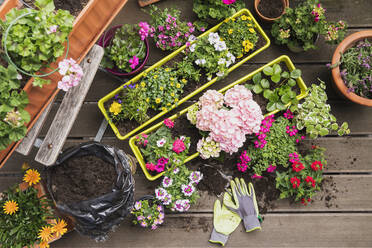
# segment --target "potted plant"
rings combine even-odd
[[[151,230],[157,229],[164,221],[165,216],[164,213],[164,209],[163,205],[158,202],[152,195],[148,195],[140,198],[139,200],[135,202],[134,206],[131,212],[134,218],[132,223],[140,226],[144,228],[151,228]]]
[[[105,55],[101,62],[101,66],[111,73],[118,76],[128,76],[136,74],[144,68],[149,56],[149,46],[147,38],[150,28],[147,23],[142,22],[138,25],[133,25],[127,24],[115,26],[103,33],[98,42],[99,45],[105,48]]]
[[[266,21],[267,22],[272,22],[279,18],[285,13],[285,9],[289,7],[289,0],[283,0],[279,1],[277,0],[255,0],[254,3],[254,7],[256,12],[262,20]]]
[[[194,0],[193,3],[193,10],[197,15],[199,19],[209,20],[207,19],[209,19],[218,21],[226,18],[234,14],[245,7],[244,1],[240,0]]]
[[[334,52],[332,60],[332,74],[334,83],[336,87],[343,96],[356,103],[367,106],[372,106],[372,96],[371,92],[372,82],[372,74],[371,70],[372,62],[371,56],[372,48],[371,44],[372,30],[367,30],[354,33],[347,37],[341,42]]]
[[[74,22],[74,25],[68,39],[70,44],[69,53],[69,57],[80,63],[104,30],[109,24],[125,4],[128,0],[112,0],[108,1],[94,0],[90,0],[80,12]],[[33,87],[33,82],[34,78],[31,78],[26,84],[23,89],[27,93],[29,100],[32,104],[27,105],[25,109],[30,115],[30,121],[25,124],[28,130],[31,128],[43,111],[58,92],[58,83],[63,77],[53,74],[46,77],[45,80],[51,80],[50,84],[41,88],[39,87]],[[4,20],[5,18],[5,14],[9,12],[10,9],[22,6],[21,0],[6,0],[0,7],[0,18]],[[7,149],[0,152],[0,167],[2,167],[15,149],[19,142],[11,144]],[[57,68],[57,64],[51,63],[51,68]],[[100,18],[96,19],[96,12],[100,12]],[[50,2],[47,2],[47,6],[51,6]],[[107,10],[102,13],[101,9]],[[46,70],[46,72],[50,72],[50,70]]]
[[[0,240],[3,248],[12,247],[49,247],[49,243],[59,239],[62,235],[68,231],[66,222],[62,219],[56,218],[52,206],[52,201],[46,198],[45,191],[40,181],[40,175],[36,170],[28,169],[25,174],[23,183],[11,187],[6,191],[0,194],[0,205],[2,208],[0,215],[0,230],[2,234]]]
[[[286,8],[285,14],[275,21],[275,22],[272,26],[271,32],[277,44],[286,45],[293,52],[299,52],[306,51],[310,49],[315,49],[316,47],[315,43],[319,35],[323,35],[327,43],[332,44],[337,44],[342,40],[346,32],[346,23],[342,21],[335,22],[326,22],[325,10],[319,2],[318,0],[308,0],[294,9],[290,8]]]

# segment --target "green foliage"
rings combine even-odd
[[[372,45],[367,39],[363,41],[360,41],[357,45],[346,50],[341,56],[340,63],[335,65],[338,66],[340,64],[341,76],[344,81],[345,85],[349,88],[350,92],[354,92],[360,96],[367,98],[372,99],[372,60]]]
[[[131,72],[133,69],[129,66],[132,64],[128,61],[134,57],[135,55],[139,60],[140,65],[146,55],[146,46],[145,42],[141,40],[139,33],[139,26],[137,25],[124,24],[123,26],[116,30],[115,34],[112,41],[111,45],[105,48],[105,54],[101,64],[103,67],[112,69],[116,66],[118,68],[123,71],[127,73]]]
[[[219,20],[226,18],[233,15],[234,14],[239,10],[245,7],[245,4],[243,0],[238,0],[234,3],[229,5],[225,4],[224,4],[222,0],[194,0],[193,3],[193,11],[197,14],[198,18],[203,19],[207,19],[209,18]]]
[[[184,77],[188,79],[191,79],[197,82],[200,80],[201,72],[200,74],[200,69],[198,69],[193,65],[192,61],[190,61],[186,59],[176,63],[177,72],[177,76],[180,77]]]
[[[186,84],[187,80],[183,78],[181,80],[177,75],[177,71],[172,68],[167,68],[159,67],[147,73],[142,79],[140,85],[140,86],[145,88],[144,95],[144,99],[149,103],[151,108],[155,110],[166,110],[174,104],[178,102],[180,97],[183,92],[183,88]]]
[[[255,174],[260,175],[265,171],[266,171],[269,165],[288,167],[288,156],[292,153],[297,152],[296,141],[296,136],[289,136],[286,132],[286,126],[293,126],[293,123],[287,119],[283,117],[279,117],[273,122],[271,127],[270,132],[266,133],[266,145],[262,148],[257,148],[251,144],[247,150],[247,154],[251,160],[249,164],[250,164]]]
[[[324,154],[325,149],[318,147],[309,152],[304,158],[300,156],[300,163],[303,163],[304,169],[298,172],[297,172],[290,167],[287,171],[281,172],[276,172],[276,188],[281,191],[280,198],[282,199],[290,197],[293,197],[295,201],[301,200],[306,206],[306,201],[314,196],[316,192],[321,190],[320,186],[323,179],[323,169],[313,170],[311,166],[314,161],[321,162],[323,168],[327,163]],[[290,178],[296,178],[300,180],[299,187],[294,188]],[[314,188],[311,182],[306,182],[306,179],[309,175],[315,182]]]
[[[24,110],[24,109],[28,103],[28,98],[26,93],[22,90],[20,90],[20,81],[17,79],[19,75],[16,70],[13,66],[9,66],[6,68],[0,65],[0,134],[0,151],[6,148],[13,142],[15,142],[21,139],[26,135],[27,129],[23,124],[30,121],[30,117],[27,111]]]
[[[158,164],[158,160],[161,158],[169,159],[169,161],[166,165],[168,169],[171,166],[177,166],[183,164],[183,161],[188,157],[190,142],[190,138],[186,136],[183,142],[185,145],[185,150],[177,154],[177,153],[173,151],[173,147],[174,141],[180,137],[173,138],[171,133],[171,129],[163,125],[158,129],[152,133],[148,136],[148,141],[147,145],[143,148],[141,148],[141,153],[145,159],[146,163],[151,163],[155,165]],[[162,140],[166,142],[162,145],[158,142]]]
[[[149,103],[144,100],[143,96],[145,93],[145,89],[142,87],[135,87],[131,88],[126,86],[121,93],[115,98],[118,103],[120,99],[121,110],[116,116],[113,111],[110,111],[110,116],[112,120],[116,121],[135,120],[136,122],[141,124],[150,119],[147,113],[149,107]]]
[[[254,28],[255,26],[254,22],[253,22],[251,17],[244,15],[238,16],[240,17],[226,19],[224,23],[220,26],[219,31],[220,36],[226,43],[230,52],[235,56],[239,58],[245,54],[253,50],[258,40],[258,36]]]
[[[131,212],[134,216],[135,218],[132,223],[140,225],[144,227],[151,227],[155,228],[163,219],[164,217],[163,207],[161,205],[157,205],[157,202],[154,200],[140,200],[135,203],[134,207]]]
[[[330,105],[326,103],[327,101],[327,95],[325,91],[326,87],[324,82],[321,80],[319,85],[314,84],[313,83],[309,89],[309,93],[302,104],[299,104],[296,113],[296,117],[297,127],[299,130],[306,129],[306,133],[313,139],[317,138],[319,135],[324,136],[329,134],[331,130],[337,131],[340,136],[351,133],[349,132],[348,125],[345,121],[340,127],[336,121],[336,117],[330,113],[331,109]]]
[[[37,196],[37,189],[30,187],[23,191],[19,189],[18,184],[4,193],[2,199],[0,198],[0,206],[2,207],[7,200],[12,200],[18,203],[19,210],[15,213],[11,215],[8,215],[2,212],[0,214],[0,242],[2,248],[21,248],[29,245],[29,247],[38,241],[38,233],[40,228],[46,225],[46,221],[52,218],[51,203],[48,199],[44,198],[39,199]]]
[[[50,80],[46,80],[42,78],[38,77],[35,77],[33,82],[33,86],[37,87],[37,86],[41,88],[45,85],[47,85],[51,83],[51,81]]]
[[[19,19],[16,23],[10,30],[7,38],[5,42],[10,56],[15,63],[24,70],[30,73],[34,73],[47,66],[58,58],[64,54],[65,49],[64,45],[68,36],[72,29],[74,18],[67,10],[59,10],[55,11],[53,0],[38,0],[34,3],[39,9],[37,10],[13,8],[6,16],[6,21],[0,23],[4,30],[9,27],[10,23],[18,17],[26,13],[35,13]],[[53,27],[56,29],[56,32],[52,31]],[[6,37],[2,36],[3,42]]]
[[[277,44],[285,44],[298,47],[302,47],[305,51],[316,48],[315,44],[314,44],[318,35],[325,35],[325,38],[328,43],[335,44],[341,41],[345,35],[346,25],[345,23],[341,21],[336,24],[327,22],[324,14],[326,10],[319,5],[318,6],[319,0],[307,0],[294,9],[290,8],[286,8],[285,14],[275,21],[275,22],[272,26],[271,32]],[[338,29],[335,29],[336,25]]]
[[[277,109],[281,110],[285,110],[287,104],[292,103],[291,108],[292,112],[296,109],[298,102],[296,96],[296,92],[292,89],[297,85],[296,80],[301,76],[301,72],[298,68],[290,72],[283,71],[279,64],[275,64],[272,66],[268,66],[263,69],[263,74],[260,72],[254,75],[252,79],[253,83],[246,85],[247,88],[254,91],[257,94],[262,94],[269,101],[266,107],[267,111],[271,112]]]

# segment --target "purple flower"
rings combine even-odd
[[[140,201],[137,201],[134,206],[135,209],[138,210],[140,209],[142,205]]]
[[[182,191],[185,196],[190,196],[194,193],[195,189],[193,185],[189,184],[190,185],[182,185],[181,187]]]
[[[166,195],[168,194],[166,190],[162,188],[159,188],[155,189],[155,195],[156,199],[161,200],[163,200]]]
[[[167,196],[166,194],[162,200],[163,205],[169,205],[170,204],[172,200],[171,201],[172,197],[170,194],[167,194]],[[159,214],[159,218],[160,216],[162,214]]]
[[[173,181],[173,179],[169,177],[165,176],[163,179],[162,184],[164,188],[166,188],[172,185]]]
[[[190,181],[193,183],[197,184],[202,180],[203,176],[203,174],[202,174],[198,171],[194,171],[196,172],[192,172],[189,177]]]

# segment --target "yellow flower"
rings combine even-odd
[[[241,43],[243,44],[241,45],[246,46],[248,41],[246,40]]]
[[[178,82],[176,85],[177,88],[180,88],[181,86]]]
[[[30,186],[34,184],[37,184],[40,180],[40,175],[38,171],[36,170],[31,169],[27,170],[25,175],[23,179],[23,181],[28,183],[29,185]]]
[[[235,21],[237,19],[233,18],[232,17],[232,21]]]
[[[165,71],[168,72],[172,69],[169,68],[166,68]]]
[[[249,28],[249,30],[251,33],[255,33],[255,30],[253,28]]]
[[[154,75],[154,79],[157,79],[158,77],[158,75]]]
[[[240,55],[236,57],[239,58],[243,57],[243,54],[240,54]]]
[[[249,52],[250,48],[247,46],[245,46],[245,50],[244,48],[245,52]]]
[[[144,87],[146,86],[146,83],[145,82],[141,82],[141,86]]]
[[[162,111],[167,111],[167,108],[163,107],[162,106]]]
[[[231,20],[228,18],[224,20],[224,23],[226,23]]]
[[[138,84],[136,84],[135,88],[138,88]]]
[[[248,20],[252,20],[252,18],[248,16],[247,18]]]
[[[122,110],[122,105],[115,101],[111,104],[111,105],[109,109],[109,112],[113,113],[114,115],[118,115]]]
[[[41,227],[43,228],[39,230],[39,233],[38,238],[39,238],[43,241],[47,242],[51,240],[52,239],[52,235],[53,231],[52,232],[52,227],[48,226],[43,226],[45,227]]]
[[[163,91],[165,89],[163,87],[159,87],[161,88],[159,89]]]
[[[18,203],[12,200],[11,201],[7,200],[9,201],[6,201],[3,207],[4,213],[10,215],[11,215],[18,211],[19,207],[18,209]]]
[[[242,15],[241,18],[241,20],[245,20],[244,21],[248,19],[246,15]]]
[[[169,84],[172,86],[174,86],[174,83],[172,82]]]
[[[174,81],[174,78],[172,77],[171,76],[170,80]]]
[[[148,98],[147,97],[146,102],[148,102],[149,104],[150,99]]]
[[[174,101],[177,102],[180,100],[177,98],[176,97]]]
[[[250,27],[253,25],[250,23],[248,23],[247,26]]]
[[[175,95],[174,91],[173,93],[172,91],[171,96],[174,97]]]
[[[182,79],[181,81],[186,84],[187,82],[187,80],[186,79]]]
[[[234,33],[233,32],[233,29],[229,29],[228,32],[230,34]]]
[[[169,103],[167,103],[167,106],[171,106],[171,104]]]
[[[160,98],[156,98],[155,102],[158,104],[162,101],[161,100]]]
[[[63,219],[58,219],[60,220],[53,220],[52,229],[52,230],[57,236],[58,237],[64,235],[67,231],[67,227],[66,229],[67,224],[66,223]]]
[[[39,247],[42,248],[50,248],[50,244],[49,246],[48,242],[42,241],[41,243],[40,241]]]

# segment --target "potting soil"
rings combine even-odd
[[[261,0],[257,7],[259,12],[264,16],[270,18],[276,18],[280,16],[283,12],[284,8],[283,4],[281,0]]]

